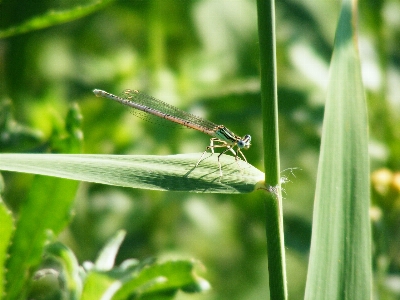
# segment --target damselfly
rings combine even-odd
[[[122,104],[141,111],[170,121],[202,132],[212,136],[210,140],[210,144],[203,153],[195,166],[197,167],[208,150],[211,150],[212,154],[214,154],[214,148],[225,147],[226,149],[218,155],[218,160],[220,175],[222,178],[222,169],[220,159],[221,155],[229,151],[231,151],[235,156],[235,160],[240,159],[239,154],[243,157],[244,161],[248,162],[240,149],[248,149],[251,144],[251,137],[249,134],[242,137],[236,135],[223,125],[217,125],[209,121],[179,109],[171,105],[135,90],[128,89],[124,91],[122,97],[117,96],[102,90],[96,89],[92,91],[97,97],[101,97],[113,100]],[[237,148],[235,153],[234,149],[235,145]]]

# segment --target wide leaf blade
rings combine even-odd
[[[350,1],[344,1],[337,29],[334,51],[331,63],[330,78],[326,103],[314,208],[312,241],[305,299],[371,299],[371,249],[369,213],[369,171],[367,111],[360,71],[360,65],[355,43],[356,41],[354,29],[356,7],[352,7]]]
[[[84,181],[135,188],[159,190],[217,193],[244,193],[253,191],[257,183],[263,179],[263,173],[252,166],[240,160],[236,161],[234,157],[226,155],[221,156],[223,176],[220,177],[217,158],[218,155],[208,155],[196,168],[195,166],[201,155],[199,152],[194,154],[163,156],[157,156],[143,155],[139,156],[119,155],[43,154],[0,154],[0,170],[21,172],[45,175]]]

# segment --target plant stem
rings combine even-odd
[[[258,20],[258,25],[260,52],[261,92],[263,120],[264,153],[265,183],[269,192],[265,193],[266,219],[266,233],[267,239],[268,261],[270,296],[271,299],[287,299],[287,295],[283,227],[280,182],[279,153],[278,116],[276,61],[274,0],[257,0]]]

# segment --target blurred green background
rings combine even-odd
[[[161,0],[137,1],[118,0],[89,15],[67,23],[0,39],[0,151],[19,153],[61,152],[55,147],[54,139],[61,139],[68,110],[77,102],[82,114],[83,153],[98,154],[170,154],[202,152],[210,140],[204,134],[144,121],[131,115],[128,109],[111,101],[94,97],[92,91],[95,87],[118,95],[126,88],[137,89],[178,107],[204,117],[218,124],[223,124],[239,135],[252,134],[252,146],[245,154],[250,164],[262,169],[262,141],[256,8],[255,0],[203,0],[183,1]],[[264,208],[259,194],[255,193],[240,196],[157,192],[81,183],[70,225],[58,238],[73,249],[80,262],[94,259],[108,238],[123,227],[128,233],[118,257],[119,261],[132,257],[143,259],[147,257],[195,257],[205,265],[204,277],[209,280],[213,288],[209,293],[198,295],[179,294],[178,299],[259,299],[268,295]],[[290,181],[284,185],[284,218],[289,298],[303,299],[311,228],[313,202],[325,92],[329,71],[329,65],[340,1],[285,1],[276,2],[277,55],[281,169],[294,168],[282,172]],[[360,2],[359,29],[359,47],[370,117],[371,163],[373,186],[374,265],[376,269],[378,292],[390,298],[400,295],[400,234],[399,230],[400,188],[400,116],[399,112],[400,98],[400,1],[370,1]],[[0,1],[0,31],[54,10],[66,10],[91,3],[76,0],[52,1]],[[30,188],[32,175],[3,173],[6,187],[4,197],[9,207],[17,214],[21,200]]]

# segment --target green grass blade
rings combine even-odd
[[[50,11],[47,13],[33,18],[28,20],[23,23],[16,26],[5,29],[0,31],[0,38],[4,38],[21,34],[31,31],[37,30],[49,27],[68,22],[78,19],[87,15],[107,5],[114,0],[102,0],[86,5],[80,5],[71,9],[67,10],[62,10],[58,11],[54,10]]]
[[[125,237],[126,233],[124,230],[119,230],[108,242],[103,248],[100,253],[95,263],[95,268],[98,270],[106,271],[111,270],[114,266],[115,260],[121,245]]]
[[[333,55],[331,63],[330,78],[326,103],[314,208],[312,241],[305,299],[371,299],[371,234],[369,218],[369,172],[367,111],[360,71],[360,64],[357,51],[355,33],[355,7],[351,7],[350,1],[344,1],[337,29]]]
[[[164,156],[153,156],[147,155],[139,156],[115,155],[29,154],[0,154],[0,170],[12,171],[38,174],[105,184],[144,189],[178,191],[214,193],[245,193],[253,191],[257,183],[263,179],[264,174],[252,166],[240,160],[236,162],[234,157],[226,155],[221,156],[223,175],[220,179],[217,155],[208,156],[195,168],[196,164],[202,153],[193,154]]]
[[[0,246],[0,295],[4,295],[5,292],[4,289],[6,283],[5,278],[6,269],[5,266],[5,262],[8,256],[7,251],[10,244],[11,237],[14,230],[13,218],[11,212],[7,208],[0,196],[0,241],[1,241]],[[2,177],[0,175],[0,193],[1,195],[3,190],[2,185],[3,185],[2,181]]]
[[[287,299],[287,289],[284,245],[282,203],[280,184],[279,147],[278,122],[277,74],[276,58],[275,13],[274,0],[257,0],[260,53],[261,85],[261,92],[263,116],[263,145],[264,151],[265,183],[269,186],[274,187],[274,193],[265,192],[266,220],[266,227],[268,258],[269,284],[271,299]]]
[[[19,213],[19,219],[16,225],[16,229],[9,252],[10,257],[6,265],[8,270],[6,275],[7,281],[6,299],[26,299],[27,286],[29,285],[30,278],[35,269],[39,264],[41,260],[44,246],[50,232],[56,235],[66,226],[69,220],[73,201],[75,198],[78,183],[74,181],[57,178],[52,178],[40,176],[36,176],[33,183],[27,198],[24,202]]]
[[[6,295],[5,299],[26,299],[29,286],[33,287],[32,282],[32,275],[42,260],[43,249],[48,239],[59,233],[66,226],[69,221],[72,204],[75,198],[78,182],[64,179],[39,176],[35,176],[26,199],[22,199],[16,224],[16,228],[9,251],[9,258],[6,264],[7,270]],[[82,136],[80,128],[81,122],[81,115],[77,106],[72,106],[68,113],[65,124],[65,129],[53,134],[51,142],[52,146],[60,151],[69,153],[71,152],[80,151],[82,143]],[[15,162],[18,162],[18,155],[13,154],[9,158]],[[0,154],[2,159],[8,155]],[[7,165],[4,161],[1,165]]]

